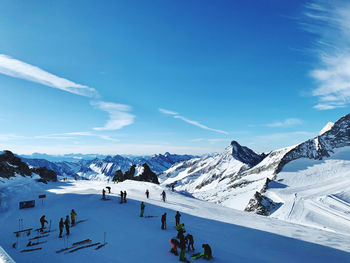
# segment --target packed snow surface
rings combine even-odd
[[[350,222],[350,147],[335,149],[332,156],[323,160],[313,160],[304,158],[293,161],[287,164],[279,174],[277,174],[276,181],[270,184],[266,195],[275,201],[283,204],[276,212],[271,215],[273,217],[297,223],[346,234],[350,235],[350,230],[349,226]]]
[[[145,182],[127,181],[116,184],[110,184],[112,191],[107,202],[100,199],[102,188],[107,186],[106,182],[98,181],[70,181],[45,184],[37,183],[32,179],[18,176],[9,180],[1,178],[0,185],[1,206],[0,229],[0,244],[16,262],[113,262],[178,262],[179,258],[170,253],[170,239],[176,236],[174,217],[177,210],[182,214],[181,222],[185,223],[186,231],[194,236],[196,252],[202,252],[201,243],[208,243],[212,248],[214,257],[213,262],[337,262],[350,262],[350,235],[341,234],[239,211],[172,192],[167,192],[167,202],[160,201],[160,195],[163,190],[161,186]],[[72,228],[68,241],[68,247],[74,242],[90,238],[93,242],[103,242],[105,231],[107,245],[98,250],[87,248],[71,253],[55,253],[65,247],[64,239],[58,239],[58,231],[51,232],[49,236],[40,240],[48,242],[34,247],[42,247],[42,251],[22,252],[29,238],[38,235],[32,231],[30,236],[21,235],[17,249],[10,247],[17,240],[14,233],[19,227],[19,219],[23,219],[23,228],[40,228],[39,219],[42,215],[46,215],[47,221],[52,220],[52,229],[58,229],[59,219],[69,214],[72,208],[78,213],[77,220],[88,219]],[[36,207],[18,210],[18,201],[36,199]],[[167,211],[167,230],[160,230],[160,216]],[[147,219],[139,217],[141,200],[146,203],[145,216],[156,216]],[[127,204],[120,204],[118,193],[122,190],[127,192]],[[37,198],[40,193],[48,195],[43,204]],[[150,199],[146,199],[145,192],[147,188],[150,192]],[[187,252],[185,257],[194,263],[190,258],[191,253]],[[197,262],[208,262],[203,259],[198,259]],[[343,199],[350,196],[343,195]]]

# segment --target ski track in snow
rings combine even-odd
[[[0,221],[0,245],[18,262],[89,262],[178,262],[179,258],[170,253],[170,239],[175,236],[174,221],[175,213],[178,209],[182,213],[181,221],[185,223],[186,230],[194,236],[196,252],[202,251],[201,243],[210,243],[214,258],[212,262],[345,262],[350,262],[350,236],[322,230],[243,212],[181,195],[177,193],[167,192],[167,203],[160,201],[161,187],[150,183],[129,181],[117,184],[109,184],[112,188],[111,201],[101,201],[101,192],[103,187],[107,186],[106,182],[96,181],[73,181],[44,184],[35,183],[32,179],[17,177],[0,184],[0,188],[7,207],[2,207]],[[58,229],[59,218],[67,216],[73,207],[78,214],[77,220],[89,219],[73,228],[68,240],[69,246],[74,242],[89,238],[94,242],[103,242],[103,234],[107,232],[107,245],[99,250],[88,248],[68,254],[54,252],[64,247],[64,239],[58,239],[58,231],[43,239],[49,241],[42,245],[43,250],[24,253],[18,251],[24,249],[29,237],[20,237],[19,249],[11,249],[11,244],[17,240],[13,232],[18,230],[18,219],[23,218],[24,228],[30,227],[39,228],[39,217],[45,214],[48,221],[52,219],[52,229]],[[36,199],[36,207],[18,210],[18,201]],[[158,216],[153,218],[139,218],[140,200],[146,203],[145,215]],[[167,221],[167,231],[160,230],[160,217],[164,212],[168,212]],[[127,204],[119,204],[119,190],[127,190]],[[36,197],[40,194],[48,194],[43,206]],[[189,252],[185,255],[192,262],[207,262],[203,259],[191,260]],[[145,199],[145,189],[150,190],[150,199]]]

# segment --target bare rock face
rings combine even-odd
[[[0,177],[7,178],[13,177],[17,174],[24,176],[32,176],[32,172],[37,174],[45,181],[57,181],[57,176],[55,172],[44,167],[36,168],[29,168],[27,164],[23,162],[22,161],[19,157],[15,156],[11,151],[4,151],[0,156]]]
[[[245,207],[245,211],[249,212],[253,212],[257,214],[267,216],[273,213],[275,210],[279,208],[281,204],[273,202],[272,200],[258,192],[256,192],[254,196],[249,202],[246,208]]]

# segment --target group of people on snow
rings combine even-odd
[[[75,225],[76,221],[76,218],[77,214],[74,209],[72,209],[70,215],[71,222],[69,219],[69,218],[68,214],[65,219],[65,221],[64,222],[62,217],[60,220],[59,225],[59,238],[62,238],[63,229],[65,228],[66,232],[66,235],[69,236],[70,232],[70,227]]]

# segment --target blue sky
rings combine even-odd
[[[278,0],[248,1],[161,0],[157,1],[22,1],[4,0],[0,6],[0,99],[0,148],[22,153],[42,152],[52,154],[76,153],[131,154],[147,154],[168,152],[198,154],[221,151],[233,140],[260,152],[296,144],[317,134],[327,122],[336,120],[347,113],[350,99],[350,31],[347,26],[350,21],[350,5],[345,1],[282,1]]]

